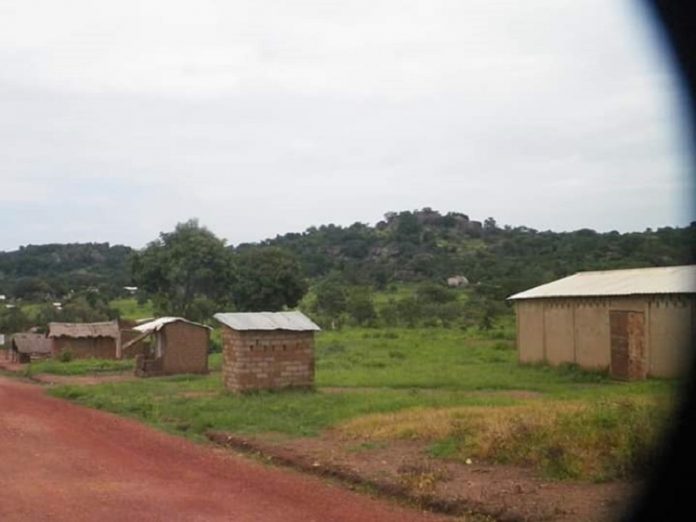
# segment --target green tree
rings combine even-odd
[[[377,316],[373,301],[372,293],[369,287],[358,287],[351,289],[348,295],[346,308],[348,313],[358,325],[363,325],[368,324],[375,320]]]
[[[91,292],[84,295],[80,295],[70,299],[68,302],[64,303],[55,320],[70,322],[94,322],[111,320],[118,318],[118,310],[109,307],[108,303],[96,293]]]
[[[142,251],[133,256],[133,275],[135,283],[151,297],[156,313],[181,316],[194,320],[204,320],[214,308],[223,309],[229,304],[235,279],[235,272],[233,259],[224,242],[207,229],[199,225],[197,220],[193,219],[176,225],[174,232],[161,233],[159,238],[153,241]]]
[[[342,313],[346,311],[347,299],[345,287],[341,282],[333,279],[328,279],[317,286],[315,291],[316,295],[316,307],[318,312],[331,318],[336,318]]]
[[[236,256],[239,277],[234,287],[233,298],[237,309],[241,311],[278,311],[286,307],[295,308],[309,288],[298,261],[296,257],[288,251],[277,247],[249,248]]]
[[[31,319],[18,307],[6,308],[3,306],[0,310],[0,333],[10,334],[24,331],[31,326]]]
[[[415,292],[418,300],[424,303],[447,303],[456,300],[457,296],[455,293],[443,285],[432,282],[424,282],[419,285]]]

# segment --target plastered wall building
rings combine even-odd
[[[582,272],[508,297],[515,305],[519,360],[523,363],[546,362],[552,365],[572,363],[588,369],[608,370],[613,377],[621,379],[641,379],[647,377],[677,377],[687,368],[694,351],[694,336],[696,332],[696,265],[682,266]]]

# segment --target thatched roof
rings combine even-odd
[[[51,352],[51,340],[42,334],[32,333],[17,333],[12,336],[12,347],[20,353],[29,354],[47,354]]]
[[[57,337],[83,338],[106,337],[117,339],[119,338],[119,328],[117,320],[108,322],[86,323],[63,323],[53,322],[49,323],[49,330],[48,337],[54,338]]]

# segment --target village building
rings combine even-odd
[[[163,317],[135,326],[132,330],[140,334],[123,345],[124,354],[129,353],[132,348],[139,345],[144,346],[143,350],[136,354],[135,373],[139,376],[146,377],[150,376],[208,372],[208,351],[211,328],[207,326],[177,317]]]
[[[520,363],[544,362],[554,365],[572,363],[588,369],[608,370],[613,377],[621,379],[641,379],[649,376],[670,378],[681,375],[687,368],[694,351],[694,335],[696,331],[696,265],[682,266],[582,272],[508,297],[515,305],[517,321],[517,345]]]
[[[299,311],[290,312],[226,313],[218,313],[213,316],[222,324],[223,356],[223,379],[225,387],[231,391],[242,392],[266,389],[299,388],[311,388],[314,384],[314,332],[319,331],[319,327]]]
[[[43,334],[35,333],[17,333],[12,336],[10,342],[8,349],[9,358],[11,362],[20,363],[29,363],[32,359],[45,358],[51,357],[51,340]]]
[[[69,323],[51,322],[48,326],[48,336],[52,342],[52,353],[55,358],[66,352],[70,352],[73,358],[85,358],[116,359],[120,358],[120,333],[118,321],[114,321],[90,323]]]

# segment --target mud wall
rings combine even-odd
[[[162,335],[162,370],[164,374],[197,373],[208,373],[208,348],[210,331],[206,328],[182,322],[174,322],[164,326],[161,331],[154,335]]]
[[[106,337],[88,338],[79,338],[59,337],[52,340],[52,352],[55,357],[59,356],[62,352],[67,351],[72,352],[74,358],[86,358],[117,359],[117,343],[116,339]]]

